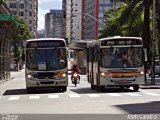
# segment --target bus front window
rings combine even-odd
[[[101,49],[101,59],[100,64],[101,62],[101,67],[108,68],[134,68],[143,66],[143,50],[142,48],[134,47],[133,48],[127,47],[112,47],[114,48],[110,47],[112,48],[105,48]]]
[[[27,69],[32,70],[39,70],[46,71],[53,70],[64,69],[67,65],[67,61],[66,50],[62,48],[58,49],[28,49],[26,53],[26,65]]]

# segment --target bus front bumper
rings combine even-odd
[[[64,79],[58,80],[34,80],[26,79],[26,87],[28,88],[35,87],[39,88],[37,87],[55,87],[64,86],[68,86],[68,80]]]
[[[102,85],[109,86],[124,85],[137,85],[144,84],[144,77],[142,76],[140,77],[136,77],[138,78],[133,77],[129,78],[113,78],[111,77],[108,79],[104,77],[101,77],[100,85],[101,84]]]

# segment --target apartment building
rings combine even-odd
[[[33,38],[36,38],[37,34],[37,30],[38,24],[37,26],[38,18],[38,0],[7,0],[7,4],[10,10],[12,15],[18,16],[22,19],[25,20],[29,28],[29,29],[33,36]]]
[[[58,10],[52,9],[54,10],[50,10],[50,12],[46,14],[45,15],[45,37],[49,38],[50,37],[54,37],[65,38],[64,30],[65,30],[64,22],[64,18],[62,10]]]
[[[65,29],[65,38],[69,39],[68,40],[68,43],[70,43],[71,39],[71,0],[63,0],[62,3],[62,10],[64,14],[65,24],[64,23]]]
[[[81,37],[82,33],[81,35],[82,27],[82,13],[81,15],[82,11],[82,1],[80,0],[71,0],[71,41],[74,40],[81,40],[82,39]]]
[[[82,19],[83,17],[82,28],[82,39],[97,39],[99,35],[99,31],[102,30],[104,15],[106,10],[113,9],[118,6],[117,5],[117,4],[110,1],[112,0],[82,0],[83,11],[82,12],[87,14],[83,14]],[[92,18],[93,17],[87,16],[90,15],[94,17],[94,18],[98,20],[97,21]],[[101,22],[98,22],[99,21]]]

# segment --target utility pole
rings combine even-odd
[[[156,0],[153,0],[153,34],[152,47],[152,51],[153,49],[152,54],[152,68],[151,71],[152,69],[151,74],[151,84],[154,85],[155,85],[155,24],[156,10]]]

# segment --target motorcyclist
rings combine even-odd
[[[75,73],[79,74],[80,72],[80,70],[77,65],[74,64],[72,68],[72,72],[71,81],[73,78],[73,74]],[[78,75],[79,79],[80,81],[80,75]]]

